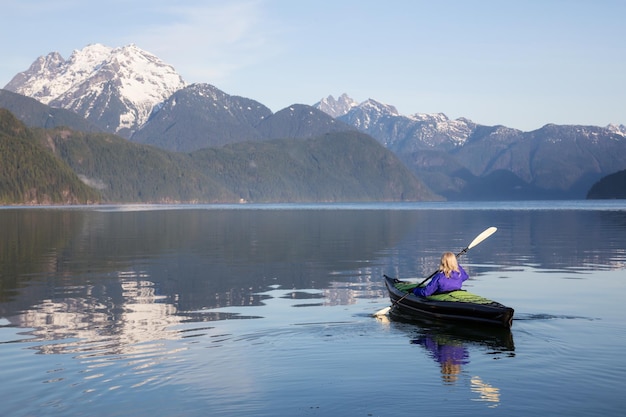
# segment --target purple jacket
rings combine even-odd
[[[425,336],[410,342],[413,344],[419,344],[425,347],[436,361],[442,364],[447,363],[456,365],[469,364],[469,352],[463,344],[452,341],[446,343],[435,341],[431,335],[427,335]]]
[[[463,282],[469,278],[465,270],[459,265],[459,272],[452,271],[448,279],[441,270],[438,272],[425,287],[415,288],[413,292],[415,295],[422,296],[428,296],[433,294],[452,291],[461,289]]]

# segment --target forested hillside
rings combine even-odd
[[[0,204],[65,204],[94,203],[100,201],[100,195],[96,190],[84,184],[78,177],[67,165],[57,158],[36,139],[35,134],[6,110],[0,108]]]
[[[243,200],[259,202],[281,201],[304,202],[321,202],[414,201],[439,199],[404,166],[395,155],[383,148],[370,136],[355,131],[331,133],[306,140],[292,140],[284,139],[261,142],[238,143],[219,148],[199,150],[191,154],[195,166],[201,169],[209,169],[225,187],[236,192]]]
[[[134,143],[113,134],[79,132],[63,127],[51,129],[28,129],[7,111],[2,110],[2,182],[0,188],[3,204],[66,204],[103,202],[108,203],[195,203],[405,201],[439,199],[426,187],[391,153],[369,136],[355,131],[331,133],[308,139],[287,139],[238,143],[219,148],[208,148],[189,154],[168,151],[151,146]]]
[[[141,202],[146,203],[209,202],[236,201],[236,196],[213,181],[203,172],[195,168],[190,162],[189,156],[185,154],[169,152],[147,145],[136,144],[117,136],[110,134],[76,132],[61,128],[43,132],[42,142],[50,144],[56,153],[83,181],[101,192],[104,201],[112,203],[124,203]]]
[[[626,170],[622,170],[602,178],[592,186],[587,195],[587,199],[626,199]]]

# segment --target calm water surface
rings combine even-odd
[[[626,379],[626,201],[601,202],[443,203],[377,205],[153,206],[0,209],[0,416],[401,416],[502,415],[622,416],[626,407],[623,384]],[[459,251],[488,226],[497,226],[498,232],[460,258],[471,277],[465,288],[515,308],[516,314],[511,332],[428,323],[409,323],[373,318],[371,314],[389,305],[381,275],[422,278],[434,271],[441,251]]]

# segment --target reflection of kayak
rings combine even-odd
[[[440,345],[460,345],[484,348],[490,353],[504,353],[514,357],[515,348],[512,331],[507,327],[487,326],[465,322],[457,322],[432,320],[427,318],[418,318],[418,316],[413,316],[403,315],[397,311],[391,314],[394,321],[415,324],[414,330],[417,332],[411,336],[411,344],[422,344],[423,340],[429,339]]]
[[[385,283],[388,290],[393,307],[392,312],[396,311],[405,316],[427,317],[441,320],[470,322],[511,328],[514,310],[499,303],[463,290],[454,291],[442,294],[438,294],[427,297],[421,297],[407,293],[417,285],[411,282],[403,281],[385,276]]]
[[[394,309],[389,313],[389,317],[394,322],[411,324],[411,343],[418,344],[420,339],[429,338],[441,345],[450,344],[461,344],[469,346],[483,348],[492,353],[509,353],[514,356],[515,347],[511,327],[487,326],[478,323],[444,320],[411,314],[404,314],[398,309]]]
[[[510,328],[494,326],[474,325],[470,322],[463,322],[459,323],[400,315],[396,308],[390,315],[395,322],[415,324],[415,326],[402,326],[397,328],[410,332],[410,343],[423,347],[431,358],[440,365],[441,376],[444,384],[448,385],[456,383],[462,374],[462,368],[470,362],[470,353],[480,351],[496,359],[515,356],[515,349],[512,332]],[[471,379],[471,388],[473,392],[479,393],[481,400],[491,402],[490,408],[496,406],[499,401],[499,389],[485,382],[475,375]]]

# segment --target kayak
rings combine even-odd
[[[385,283],[388,290],[392,304],[391,313],[406,316],[414,316],[420,318],[424,317],[446,321],[467,322],[497,326],[507,328],[511,328],[514,313],[514,309],[503,305],[497,302],[469,292],[464,290],[458,290],[440,294],[436,294],[426,297],[417,296],[412,293],[412,289],[416,287],[416,283],[401,280],[384,275]]]

